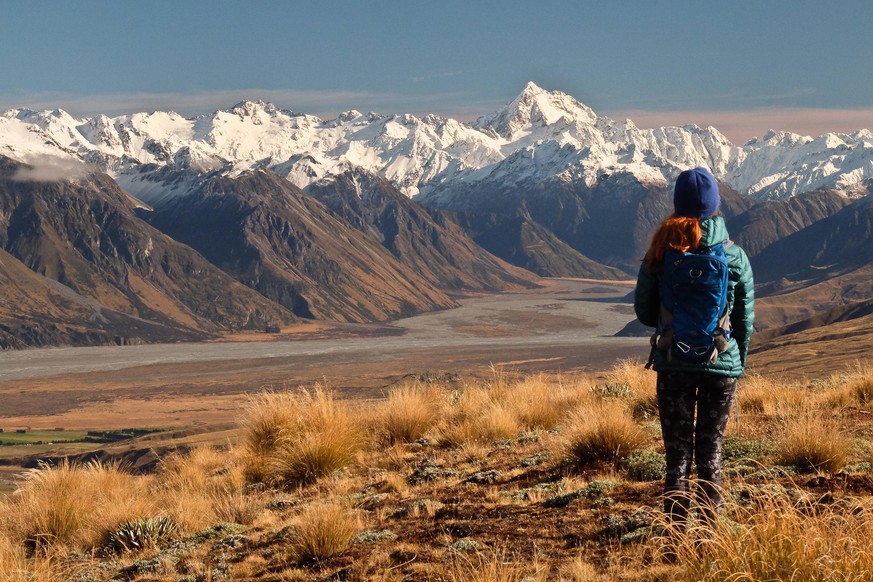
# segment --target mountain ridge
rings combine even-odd
[[[435,192],[465,182],[473,183],[502,176],[505,181],[518,180],[520,167],[541,180],[561,176],[593,185],[602,172],[630,171],[640,180],[667,183],[685,168],[704,164],[737,192],[760,199],[786,198],[818,188],[831,188],[857,198],[856,186],[873,175],[873,133],[863,128],[852,134],[830,133],[814,138],[775,130],[737,147],[714,128],[693,125],[640,129],[629,120],[618,122],[601,116],[569,95],[528,84],[515,99],[497,111],[469,123],[438,116],[362,114],[353,110],[329,121],[279,108],[267,102],[245,101],[207,115],[187,119],[173,112],[138,113],[111,118],[101,115],[79,120],[60,110],[37,112],[24,109],[10,110],[0,116],[0,142],[11,156],[53,153],[92,164],[114,177],[121,185],[147,202],[149,171],[165,168],[234,174],[264,166],[302,188],[326,176],[339,174],[354,166],[386,178],[407,195],[436,196]]]

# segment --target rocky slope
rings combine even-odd
[[[351,170],[343,174],[324,179],[309,186],[306,191],[356,228],[375,237],[395,258],[436,287],[452,291],[501,291],[535,285],[535,277],[529,272],[510,265],[487,252],[473,241],[456,223],[440,211],[429,211],[404,195],[385,179],[361,170]]]
[[[64,286],[67,298],[74,292],[80,307],[70,306],[80,322],[81,310],[95,311],[96,333],[108,333],[100,320],[103,307],[110,313],[118,312],[128,318],[123,326],[113,328],[119,342],[149,340],[157,328],[164,329],[156,336],[181,338],[246,328],[262,328],[267,322],[288,323],[295,319],[291,313],[233,280],[191,249],[162,234],[134,215],[137,202],[105,175],[92,174],[71,180],[34,180],[26,173],[33,169],[7,158],[0,158],[0,246],[35,274]],[[19,270],[10,283],[36,280]],[[55,297],[60,287],[49,286],[43,297]],[[132,319],[144,320],[150,324],[132,325]]]
[[[399,261],[373,237],[357,230],[328,210],[322,203],[272,172],[257,169],[234,178],[215,176],[185,198],[168,198],[158,202],[151,213],[142,213],[153,225],[174,238],[196,249],[225,272],[266,297],[304,317],[348,321],[384,320],[420,312],[451,307],[457,304],[433,284]]]

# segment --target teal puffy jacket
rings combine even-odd
[[[660,350],[656,350],[654,368],[658,371],[706,372],[719,375],[738,377],[744,373],[748,348],[754,325],[754,285],[751,267],[745,252],[735,243],[724,249],[728,258],[729,272],[728,306],[732,330],[732,337],[727,351],[720,354],[714,363],[707,362],[699,364],[667,359],[666,354]],[[660,311],[660,296],[659,287],[661,267],[649,270],[644,263],[639,272],[635,293],[635,312],[640,322],[649,327],[657,327]],[[702,238],[701,246],[710,246],[729,239],[728,233],[722,217],[716,216],[701,221]]]

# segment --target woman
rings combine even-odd
[[[717,215],[720,199],[717,183],[709,170],[699,167],[680,173],[674,189],[674,213],[657,228],[640,270],[635,292],[635,312],[640,322],[649,327],[663,326],[665,316],[662,310],[661,281],[665,274],[665,255],[670,248],[680,252],[704,250],[722,243],[727,262],[727,313],[731,329],[727,340],[705,361],[689,361],[671,356],[671,350],[661,341],[659,345],[653,345],[654,367],[657,372],[657,400],[666,454],[665,511],[671,522],[680,527],[685,526],[690,503],[688,491],[692,459],[696,459],[700,485],[697,495],[704,519],[711,524],[721,500],[721,452],[730,410],[735,398],[737,378],[743,374],[754,318],[754,295],[752,271],[746,253],[738,246],[730,242],[724,220]]]

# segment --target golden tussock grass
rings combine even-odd
[[[105,535],[127,519],[171,518],[185,536],[227,521],[249,525],[242,533],[187,550],[182,562],[162,557],[149,579],[165,582],[185,574],[207,579],[220,551],[234,554],[229,576],[244,579],[309,580],[314,579],[421,580],[654,580],[861,579],[869,569],[873,486],[864,465],[873,449],[873,422],[863,395],[871,375],[861,369],[806,383],[751,376],[742,380],[731,428],[751,441],[776,443],[778,450],[760,461],[792,465],[821,473],[809,483],[830,483],[828,499],[820,498],[824,485],[794,484],[786,477],[767,477],[765,471],[731,473],[725,480],[726,505],[713,533],[695,530],[678,539],[679,563],[660,563],[661,538],[642,536],[629,544],[619,540],[630,517],[660,505],[660,482],[630,482],[614,463],[641,447],[660,445],[649,420],[634,414],[641,399],[653,399],[655,375],[636,362],[618,362],[601,389],[587,376],[536,375],[524,377],[495,368],[487,379],[461,387],[411,383],[391,390],[384,400],[353,409],[324,388],[261,394],[250,401],[242,423],[240,444],[223,448],[200,447],[166,457],[152,476],[132,476],[111,465],[62,466],[32,472],[0,506],[0,582],[14,582],[73,579],[79,560],[99,560]],[[351,542],[367,523],[374,533],[392,532],[394,541]],[[120,553],[114,557],[116,573],[142,556]],[[616,483],[598,494],[593,482],[602,480]],[[832,476],[850,461],[855,469]],[[568,504],[556,506],[542,502],[554,499]]]
[[[440,414],[440,409],[445,398],[445,392],[430,384],[415,383],[400,386],[391,390],[385,402],[380,406],[376,415],[377,428],[379,440],[389,444],[414,442],[421,438],[432,428]]]
[[[343,553],[350,547],[352,540],[362,527],[358,514],[341,504],[334,502],[316,504],[304,510],[294,521],[288,534],[288,556],[291,562],[297,564],[308,564],[336,556]]]
[[[46,467],[28,472],[24,481],[8,503],[7,512],[2,521],[13,539],[23,540],[29,547],[43,549],[57,545],[85,549],[96,546],[119,524],[130,519],[153,515],[156,510],[155,502],[148,492],[149,479],[135,477],[120,470],[117,466],[94,463],[78,466],[64,463],[56,467]]]
[[[51,582],[62,579],[64,575],[54,564],[55,560],[51,557],[41,557],[37,559],[28,559],[24,546],[4,533],[0,533],[0,582]],[[8,510],[0,503],[0,511],[6,512]]]
[[[347,403],[336,400],[332,393],[320,385],[310,390],[301,390],[294,393],[264,393],[249,404],[243,423],[246,472],[253,480],[279,483],[292,486],[311,483],[351,464],[366,444],[366,433],[357,416]]]
[[[641,360],[635,359],[620,359],[606,372],[606,383],[621,386],[626,386],[633,395],[639,397],[650,395],[655,393],[657,376],[652,370],[647,370]]]
[[[491,442],[495,440],[515,437],[521,430],[522,425],[506,399],[507,390],[505,385],[500,383],[489,386],[467,386],[462,390],[453,393],[448,405],[444,408],[443,417],[436,427],[438,441],[445,447],[457,447],[481,441]]]
[[[799,471],[822,471],[834,473],[842,469],[847,463],[852,446],[852,442],[843,432],[838,421],[831,417],[818,413],[806,413],[785,420],[783,431],[777,443],[777,459],[780,464],[796,467]]]
[[[477,443],[492,443],[496,441],[512,439],[526,431],[552,430],[564,420],[569,410],[584,403],[597,400],[587,379],[550,379],[544,375],[517,377],[497,368],[492,374],[491,380],[481,384],[469,384],[461,390],[454,391],[447,400],[435,429],[439,442],[446,447],[467,447]]]
[[[228,521],[238,523],[249,523],[256,518],[261,504],[258,496],[245,494],[246,479],[242,463],[238,462],[234,452],[201,445],[186,453],[174,454],[163,460],[156,475],[153,493],[159,497],[165,513],[176,521],[185,530],[190,531],[202,528],[218,521]]]
[[[649,438],[642,429],[633,419],[626,407],[622,403],[607,401],[599,403],[581,406],[572,412],[566,422],[558,456],[572,467],[581,468],[600,462],[609,462],[613,463],[625,458],[633,452],[643,447]]]
[[[450,569],[448,573],[449,579],[456,582],[544,582],[548,579],[549,567],[538,563],[536,559],[532,560],[514,556],[503,546],[490,550],[470,552],[455,552],[453,556]]]
[[[761,489],[754,493],[750,503],[743,506],[731,501],[724,509],[728,518],[717,521],[714,527],[686,536],[677,547],[678,562],[683,565],[681,580],[867,580],[873,570],[873,554],[868,550],[873,528],[870,507],[863,507],[854,502],[834,503],[805,499],[795,500],[782,491]]]

